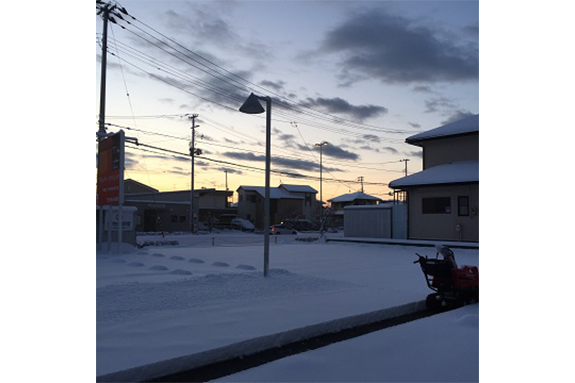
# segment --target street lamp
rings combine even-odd
[[[268,277],[269,265],[269,237],[270,215],[270,162],[271,140],[271,98],[268,96],[258,96],[253,93],[251,93],[244,103],[239,109],[242,113],[251,114],[260,114],[266,111],[266,155],[265,178],[265,189],[264,212],[264,277]],[[259,101],[259,100],[266,101],[266,109],[263,108]]]
[[[321,148],[320,149],[320,235],[323,236],[323,205],[322,186],[322,147],[328,145],[328,142],[324,141],[320,143],[317,143],[313,146]]]

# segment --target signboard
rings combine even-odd
[[[114,211],[107,215],[106,216],[105,225],[105,229],[108,230],[118,231],[119,227],[120,218],[120,214],[116,211]],[[134,215],[132,211],[127,212],[123,212],[121,220],[122,222],[122,231],[129,231],[134,230]]]
[[[124,131],[119,132],[104,139],[99,141],[98,152],[97,198],[97,205],[119,205],[123,203],[123,174],[124,152]]]

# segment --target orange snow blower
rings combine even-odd
[[[453,251],[448,247],[444,245],[435,247],[438,251],[435,258],[424,257],[416,253],[418,259],[413,263],[419,263],[425,277],[428,287],[435,292],[428,295],[426,299],[426,305],[429,310],[439,310],[457,307],[472,303],[479,301],[479,273],[477,267],[464,266],[460,268],[457,265]],[[443,259],[438,258],[441,253]]]

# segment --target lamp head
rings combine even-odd
[[[260,114],[264,112],[265,110],[260,103],[257,96],[253,93],[250,94],[250,95],[239,109],[242,113],[251,114]]]

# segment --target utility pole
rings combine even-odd
[[[195,234],[196,220],[194,198],[194,172],[195,154],[201,154],[200,150],[195,148],[195,129],[200,126],[195,124],[195,120],[198,116],[198,114],[187,115],[192,120],[191,133],[190,153],[191,157],[191,188],[190,195],[191,193],[190,218],[190,229],[192,234]]]
[[[101,0],[96,0],[96,6],[98,10],[97,14],[103,18],[102,48],[101,69],[100,100],[99,123],[99,129],[97,133],[98,140],[101,140],[106,137],[105,122],[106,92],[107,57],[108,24],[108,20],[116,24],[117,22],[112,15],[122,20],[125,20],[120,13],[129,16],[125,8],[120,7],[116,4],[107,3]]]
[[[409,159],[403,159],[398,162],[405,162],[405,176],[409,175],[408,174],[407,165],[407,161],[408,163]]]
[[[359,176],[358,178],[358,182],[362,183],[361,184],[361,191],[363,194],[364,190],[363,182],[364,180],[364,176]]]
[[[320,236],[323,237],[323,204],[322,185],[322,156],[323,146],[329,145],[328,144],[328,142],[324,141],[320,143],[317,143],[313,146],[321,148],[320,149]]]
[[[228,187],[228,170],[226,169],[224,170],[225,174],[225,187],[226,189],[224,190],[228,191],[229,190]]]

